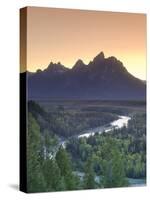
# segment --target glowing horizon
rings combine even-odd
[[[88,64],[99,52],[103,51],[106,57],[114,56],[123,63],[124,67],[133,75],[143,80],[147,79],[146,78],[146,14],[121,13],[113,12],[95,11],[77,10],[67,9],[45,8],[28,7],[27,10],[27,71],[35,72],[38,69],[45,69],[51,61],[55,63],[61,62],[66,67],[71,68],[78,59],[82,59],[85,64]]]

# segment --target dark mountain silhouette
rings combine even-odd
[[[51,62],[45,70],[38,70],[34,73],[27,72],[28,80],[28,99],[49,99],[51,98],[56,99],[62,98],[63,99],[96,99],[119,100],[144,100],[146,93],[146,84],[141,80],[135,77],[129,73],[123,65],[123,63],[116,58],[112,56],[112,57],[105,58],[104,54],[105,53],[101,52],[87,65],[83,63],[83,61],[79,59],[71,69],[67,68],[60,63],[53,63]]]
[[[80,71],[78,72],[85,70],[86,70],[86,66],[82,60],[80,59],[78,60],[77,61],[73,67],[72,66],[72,71]]]

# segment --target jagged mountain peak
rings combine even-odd
[[[81,69],[85,68],[86,65],[84,63],[81,59],[78,59],[72,68],[73,72],[75,70],[83,70]]]
[[[95,58],[94,56],[93,62],[96,63],[103,61],[104,61],[105,57],[104,53],[101,51]]]
[[[29,94],[30,98],[48,98],[85,99],[116,99],[145,99],[146,86],[144,82],[135,77],[127,71],[122,62],[113,56],[106,58],[105,57],[103,52],[101,52],[87,65],[79,58],[71,70],[62,65],[60,62],[56,63],[51,62],[45,70],[34,73],[30,76],[28,80],[29,86]]]
[[[57,63],[50,62],[50,63],[46,69],[43,71],[47,72],[58,73],[62,73],[67,71],[69,69],[67,68],[59,62]]]
[[[107,61],[112,63],[117,64],[123,65],[123,63],[114,56],[109,56],[111,57],[106,58]]]
[[[76,65],[82,65],[83,64],[84,66],[84,62],[80,59],[78,59],[75,64]]]

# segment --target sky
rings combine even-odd
[[[82,59],[86,65],[98,54],[102,51],[104,52],[106,58],[110,56],[114,56],[121,61],[130,73],[139,78],[145,80],[146,78],[146,15],[144,14],[123,13],[111,12],[94,11],[74,10],[50,8],[44,8],[28,7],[27,12],[27,70],[33,72],[39,69],[45,69],[51,61],[54,62],[60,62],[68,68],[72,67],[78,59]]]

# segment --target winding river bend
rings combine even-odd
[[[76,137],[80,138],[83,137],[87,137],[87,138],[94,135],[95,133],[99,133],[100,134],[104,132],[108,132],[115,129],[119,129],[123,127],[124,126],[128,127],[126,126],[128,126],[128,121],[132,118],[128,116],[117,116],[120,118],[116,120],[111,122],[112,123],[106,124],[108,125],[101,126],[94,128],[89,129],[86,131],[84,131]],[[65,148],[66,146],[66,142],[69,140],[65,139],[60,139],[59,146],[63,146]]]
[[[87,137],[87,138],[94,135],[96,133],[100,134],[104,132],[108,132],[115,129],[119,129],[125,126],[127,127],[128,125],[128,121],[132,118],[128,116],[118,116],[119,118],[117,120],[113,121],[107,125],[94,128],[88,130],[83,132],[77,136],[79,137],[77,138]],[[141,186],[145,186],[146,184],[146,180],[144,179],[138,179],[128,178],[129,183],[130,187]],[[60,146],[61,144],[65,149],[66,145],[67,140],[61,140],[60,142]],[[80,172],[76,172],[76,173],[81,179],[82,177],[83,179],[84,173]],[[96,175],[95,180],[96,182],[101,179],[97,176]]]
[[[119,116],[119,119],[116,120],[112,122],[108,125],[98,127],[91,129],[88,130],[79,135],[78,134],[78,138],[84,137],[88,137],[93,136],[95,133],[99,133],[100,134],[104,132],[108,132],[112,130],[121,128],[125,126],[127,127],[128,125],[128,121],[132,118],[128,116]]]

